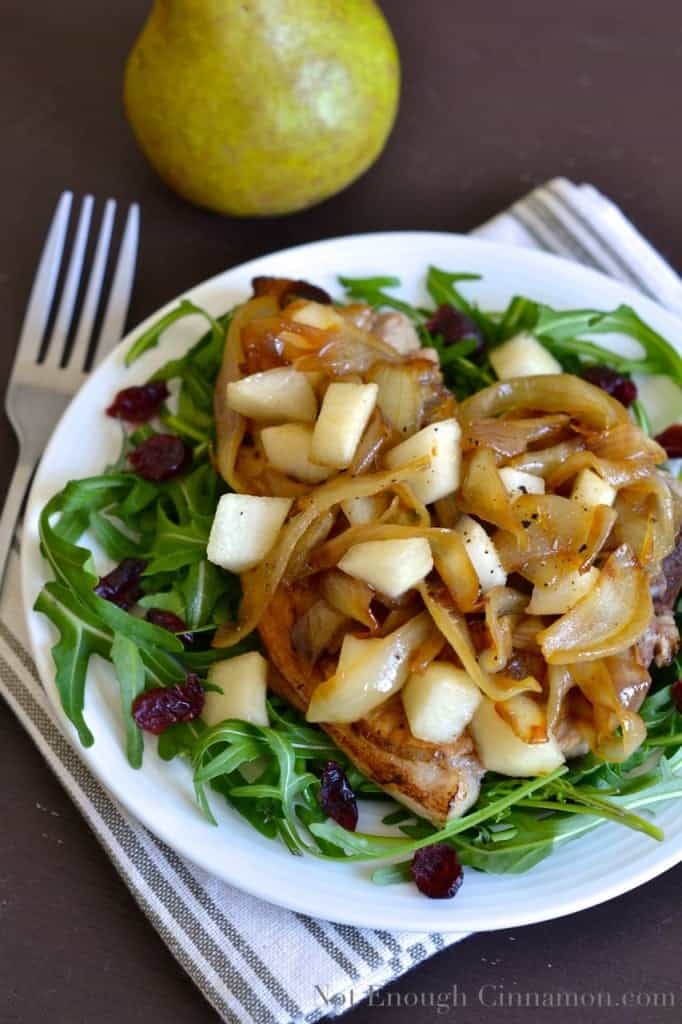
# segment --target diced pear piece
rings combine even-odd
[[[424,643],[432,628],[429,615],[423,612],[383,638],[358,639],[349,634],[345,637],[336,671],[333,676],[318,685],[313,693],[306,715],[307,721],[347,723],[361,719],[400,690],[408,678],[410,659],[419,646]]]
[[[486,770],[493,771],[512,777],[531,777],[550,773],[564,763],[564,756],[555,738],[551,736],[545,743],[524,743],[515,733],[511,726],[498,714],[495,703],[484,696],[472,719],[469,728],[474,740],[479,758]]]
[[[366,525],[368,523],[376,522],[388,507],[388,498],[384,493],[375,495],[354,497],[341,502],[341,509],[352,526]]]
[[[436,743],[448,743],[457,739],[470,722],[481,700],[481,691],[466,672],[446,662],[433,661],[423,673],[412,673],[402,691],[402,699],[412,735],[424,741]]]
[[[278,367],[251,375],[227,384],[227,401],[230,408],[245,416],[261,422],[276,423],[290,421],[314,422],[317,412],[317,401],[311,384],[306,374],[289,367]]]
[[[207,674],[208,683],[220,687],[222,693],[206,689],[204,707],[201,714],[203,720],[207,725],[212,726],[228,719],[236,719],[262,726],[269,726],[266,702],[268,661],[259,653],[254,651],[213,663],[209,668]]]
[[[309,301],[295,308],[290,315],[290,319],[297,323],[323,330],[337,330],[344,324],[344,320],[332,305]]]
[[[528,615],[562,615],[575,605],[584,596],[589,592],[596,583],[600,574],[598,568],[592,567],[581,574],[576,568],[560,575],[555,581],[537,585],[533,589],[531,600],[526,609]]]
[[[415,434],[392,449],[386,457],[386,465],[392,469],[402,466],[419,457],[426,456],[430,457],[430,464],[422,470],[417,471],[409,483],[418,499],[425,504],[429,504],[447,496],[457,490],[460,482],[461,456],[461,427],[455,419],[446,419],[423,428]]]
[[[334,471],[311,461],[310,455],[313,432],[313,425],[300,423],[289,423],[265,428],[261,432],[261,439],[268,462],[276,469],[305,483],[314,484],[319,483],[327,479]]]
[[[350,547],[337,565],[341,570],[367,583],[372,587],[391,598],[397,598],[426,577],[433,567],[433,559],[428,539],[418,538],[392,539],[362,542]]]
[[[543,478],[537,475],[515,469],[511,467],[504,467],[499,470],[499,474],[507,491],[512,499],[518,497],[523,494],[545,494],[545,482]]]
[[[347,382],[333,382],[328,387],[314,428],[311,453],[312,458],[318,463],[340,469],[348,467],[352,461],[359,442],[376,404],[378,386],[373,382],[366,384]]]
[[[563,373],[561,365],[555,357],[532,335],[527,333],[520,333],[492,350],[490,354],[490,361],[497,376],[501,380],[518,377],[547,374]]]
[[[584,507],[591,507],[599,505],[613,506],[617,492],[614,487],[592,470],[584,467],[577,476],[570,497]]]
[[[244,494],[228,493],[220,497],[209,536],[206,556],[209,561],[231,572],[240,573],[252,568],[259,564],[275,543],[292,503],[291,498],[253,496]]]
[[[494,587],[506,585],[507,575],[502,565],[496,546],[486,531],[478,522],[468,515],[462,515],[456,524],[456,531],[462,537],[466,551],[479,579],[482,591],[486,593]]]

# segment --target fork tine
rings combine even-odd
[[[91,271],[72,350],[68,362],[69,368],[84,372],[86,358],[95,320],[107,262],[113,227],[116,205],[114,199],[108,199],[105,205]]]
[[[46,346],[44,362],[47,366],[57,367],[60,365],[69,331],[79,287],[92,215],[94,200],[92,195],[86,195],[82,201],[76,232],[60,302],[52,331]]]
[[[16,361],[36,361],[40,351],[41,343],[49,315],[62,257],[73,197],[73,192],[66,191],[61,194],[56,207],[43,249],[31,292],[17,348]]]
[[[133,202],[129,210],[124,231],[119,250],[116,267],[109,297],[93,356],[93,365],[101,361],[122,338],[129,306],[135,271],[139,234],[139,205]]]

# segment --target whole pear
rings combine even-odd
[[[127,116],[144,154],[166,183],[189,201],[219,212],[242,216],[282,214],[305,208],[334,194],[364,172],[381,152],[396,115],[399,91],[399,62],[396,45],[384,18],[372,0],[157,0],[130,54],[125,71],[124,99]]]

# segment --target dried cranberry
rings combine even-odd
[[[132,714],[136,723],[141,729],[156,735],[161,734],[173,724],[189,722],[199,716],[203,708],[205,699],[204,691],[196,674],[191,673],[186,676],[185,682],[171,687],[157,688],[145,692],[136,697],[132,706]]]
[[[139,386],[132,386],[122,390],[117,393],[113,402],[106,410],[108,416],[136,423],[146,422],[156,415],[162,402],[169,396],[169,391],[165,381],[158,381]]]
[[[678,423],[671,426],[656,436],[655,440],[664,448],[669,458],[682,458],[682,424]]]
[[[682,678],[674,682],[671,686],[671,694],[677,710],[682,714]]]
[[[127,456],[136,474],[148,481],[161,482],[178,475],[187,469],[191,461],[191,450],[185,442],[175,435],[163,434],[157,434],[143,441]]]
[[[467,315],[449,304],[442,304],[435,312],[425,326],[431,335],[440,337],[443,345],[449,346],[465,339],[472,339],[476,341],[476,347],[468,357],[474,361],[481,358],[485,355],[486,347],[485,341],[476,323]]]
[[[147,613],[146,617],[149,622],[174,634],[178,634],[183,644],[190,645],[194,642],[191,632],[187,632],[187,626],[182,618],[169,611],[158,608],[151,608]]]
[[[412,874],[418,889],[430,898],[437,899],[445,899],[454,897],[463,882],[463,874],[456,852],[453,847],[445,843],[437,843],[418,850],[414,854],[412,862]]]
[[[146,566],[147,562],[137,559],[129,558],[124,560],[108,574],[101,578],[93,590],[97,595],[125,610],[129,609],[141,595],[140,578]]]
[[[582,378],[602,389],[615,398],[626,407],[630,407],[637,397],[637,387],[633,381],[611,368],[603,366],[592,366],[582,372]]]
[[[343,770],[337,762],[328,760],[322,773],[319,799],[321,807],[327,815],[344,828],[350,831],[355,831],[358,820],[358,813],[356,797]]]

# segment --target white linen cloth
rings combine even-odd
[[[31,657],[20,605],[18,556],[15,543],[0,604],[0,691],[90,826],[139,905],[166,944],[223,1021],[268,1024],[317,1020],[330,1013],[339,1013],[441,949],[464,938],[463,933],[431,934],[360,929],[313,919],[269,905],[219,881],[185,861],[133,819],[103,789],[56,726]],[[534,191],[473,233],[481,237],[505,243],[549,250],[601,270],[632,285],[677,312],[682,312],[682,281],[610,200],[590,186],[557,179]]]

